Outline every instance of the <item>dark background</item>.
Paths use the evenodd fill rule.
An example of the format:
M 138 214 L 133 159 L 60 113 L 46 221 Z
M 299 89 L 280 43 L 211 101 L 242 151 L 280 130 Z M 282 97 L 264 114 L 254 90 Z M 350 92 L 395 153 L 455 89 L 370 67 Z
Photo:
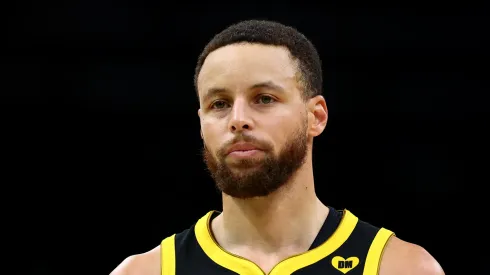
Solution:
M 486 78 L 488 73 L 488 7 L 441 4 L 380 8 L 285 2 L 272 5 L 248 2 L 240 4 L 172 4 L 159 1 L 90 1 L 15 3 L 8 11 L 5 50 L 2 55 L 4 78 L 0 101 L 2 110 L 3 204 L 9 232 L 4 239 L 14 245 L 9 251 L 16 260 L 12 261 L 18 274 L 109 274 L 126 256 L 144 252 L 158 245 L 165 236 L 182 231 L 211 209 L 220 209 L 220 197 L 204 168 L 200 155 L 201 141 L 199 136 L 198 103 L 193 86 L 193 74 L 197 56 L 212 36 L 230 24 L 243 19 L 272 19 L 297 27 L 317 46 L 324 64 L 324 89 L 329 109 L 329 121 L 325 132 L 315 143 L 314 160 L 317 191 L 323 202 L 339 209 L 347 208 L 363 220 L 395 231 L 400 238 L 422 245 L 437 258 L 448 274 L 477 274 L 478 254 L 471 246 L 481 243 L 480 225 L 487 217 L 478 213 L 485 200 L 479 184 L 486 185 L 485 179 L 488 119 Z

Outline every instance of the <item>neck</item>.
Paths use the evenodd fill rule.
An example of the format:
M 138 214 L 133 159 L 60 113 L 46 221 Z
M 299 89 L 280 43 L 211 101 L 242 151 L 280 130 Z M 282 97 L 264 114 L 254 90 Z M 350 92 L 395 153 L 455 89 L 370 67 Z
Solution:
M 237 199 L 223 194 L 223 213 L 212 222 L 212 230 L 217 240 L 223 247 L 228 248 L 247 246 L 266 253 L 272 253 L 284 249 L 291 250 L 308 250 L 324 222 L 328 213 L 328 208 L 320 202 L 315 193 L 313 174 L 311 163 L 305 163 L 290 180 L 286 185 L 267 197 L 248 199 Z

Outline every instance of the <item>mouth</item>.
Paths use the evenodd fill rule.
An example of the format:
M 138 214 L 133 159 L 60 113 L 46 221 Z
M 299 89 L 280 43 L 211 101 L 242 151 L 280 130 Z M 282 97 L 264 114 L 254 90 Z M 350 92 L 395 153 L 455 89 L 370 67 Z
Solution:
M 241 158 L 251 157 L 263 151 L 259 150 L 260 149 L 250 149 L 248 150 L 236 150 L 229 153 L 228 156 L 236 157 Z
M 256 146 L 252 144 L 248 143 L 238 143 L 231 146 L 228 150 L 227 154 L 228 156 L 237 157 L 249 157 L 259 153 L 263 151 L 262 150 Z

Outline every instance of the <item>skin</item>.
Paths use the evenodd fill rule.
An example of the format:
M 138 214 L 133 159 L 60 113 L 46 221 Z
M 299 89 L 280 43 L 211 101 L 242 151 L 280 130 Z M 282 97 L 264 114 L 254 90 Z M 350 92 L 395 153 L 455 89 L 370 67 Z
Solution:
M 322 96 L 312 98 L 305 102 L 301 96 L 302 88 L 298 81 L 297 64 L 291 58 L 287 49 L 281 47 L 250 44 L 237 44 L 221 48 L 208 55 L 198 79 L 200 107 L 198 114 L 200 118 L 202 138 L 210 153 L 216 155 L 219 149 L 242 131 L 271 145 L 271 154 L 278 155 L 284 147 L 292 133 L 301 128 L 306 137 L 307 151 L 304 163 L 280 188 L 265 196 L 249 198 L 238 198 L 230 196 L 223 192 L 223 212 L 211 222 L 211 228 L 216 241 L 226 250 L 255 262 L 267 273 L 279 262 L 288 257 L 308 250 L 328 215 L 328 209 L 318 198 L 315 192 L 312 159 L 313 139 L 324 131 L 328 118 L 328 112 L 325 100 Z M 381 260 L 379 275 L 440 275 L 444 273 L 437 261 L 422 247 L 402 240 L 393 236 L 388 242 Z M 128 257 L 110 274 L 114 275 L 160 275 L 160 249 L 157 247 L 149 252 Z M 227 98 L 230 106 L 219 112 L 209 107 L 215 98 Z M 261 166 L 245 167 L 236 166 L 231 168 L 232 172 L 240 177 L 256 171 Z M 249 87 L 264 82 L 272 82 L 281 89 L 261 88 L 257 89 Z M 227 88 L 221 94 L 208 97 L 208 92 L 216 87 Z M 267 154 L 258 152 L 254 157 L 258 164 Z M 274 98 L 273 104 L 268 100 L 256 99 L 263 95 Z M 230 158 L 226 161 L 231 164 L 239 160 Z

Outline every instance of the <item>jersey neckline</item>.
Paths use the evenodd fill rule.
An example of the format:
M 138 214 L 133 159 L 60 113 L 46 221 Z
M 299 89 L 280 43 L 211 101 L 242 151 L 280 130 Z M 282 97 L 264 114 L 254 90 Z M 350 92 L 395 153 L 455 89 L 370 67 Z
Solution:
M 268 275 L 291 274 L 300 269 L 313 264 L 328 256 L 335 251 L 348 239 L 358 222 L 358 218 L 348 210 L 344 210 L 340 223 L 328 239 L 319 245 L 305 252 L 288 258 L 278 263 L 271 271 Z M 223 267 L 239 274 L 261 275 L 265 274 L 259 266 L 249 260 L 229 252 L 222 248 L 215 240 L 211 232 L 210 225 L 211 219 L 217 211 L 212 210 L 198 220 L 194 229 L 197 241 L 207 256 L 214 262 Z

